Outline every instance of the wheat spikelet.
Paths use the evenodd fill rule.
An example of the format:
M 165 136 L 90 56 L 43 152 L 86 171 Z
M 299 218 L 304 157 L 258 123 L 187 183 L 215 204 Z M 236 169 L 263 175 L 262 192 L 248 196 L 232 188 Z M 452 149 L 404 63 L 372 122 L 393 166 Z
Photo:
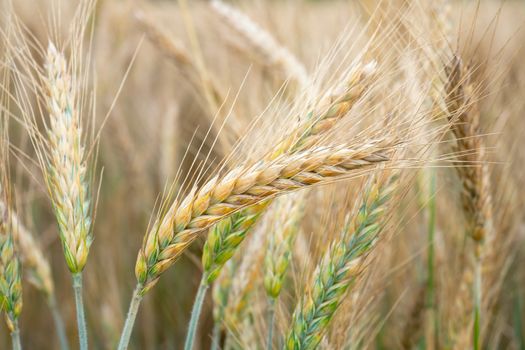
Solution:
M 46 181 L 58 223 L 60 237 L 67 265 L 72 273 L 81 272 L 84 268 L 92 241 L 90 196 L 87 179 L 87 164 L 84 147 L 82 143 L 82 129 L 80 123 L 80 117 L 77 107 L 72 82 L 64 55 L 58 51 L 54 45 L 50 43 L 47 52 L 45 65 L 46 75 L 44 80 L 46 92 L 45 100 L 50 119 L 48 130 L 49 153 L 48 166 L 45 172 Z
M 264 286 L 269 297 L 274 299 L 278 297 L 281 291 L 285 275 L 291 258 L 293 243 L 299 230 L 299 224 L 303 214 L 304 204 L 304 191 L 303 192 L 280 198 L 275 202 L 271 217 L 272 223 L 270 229 L 264 263 Z
M 221 221 L 210 230 L 207 240 L 203 248 L 202 258 L 202 262 L 205 278 L 204 276 L 205 283 L 210 284 L 218 277 L 223 265 L 231 258 L 240 244 L 244 239 L 247 233 L 264 209 L 268 206 L 268 201 L 264 201 L 248 208 L 240 212 L 234 214 L 230 217 Z
M 220 220 L 233 214 L 239 210 L 275 196 L 317 184 L 321 184 L 347 177 L 353 173 L 379 163 L 389 160 L 388 150 L 394 148 L 395 142 L 381 140 L 367 143 L 354 148 L 341 147 L 331 148 L 315 148 L 289 156 L 284 154 L 273 161 L 263 161 L 251 166 L 240 166 L 220 178 L 216 176 L 199 189 L 194 189 L 180 203 L 174 202 L 164 217 L 157 221 L 145 237 L 143 245 L 138 254 L 135 272 L 139 283 L 143 286 L 142 293 L 151 288 L 160 276 L 198 236 L 204 230 L 215 224 Z
M 395 189 L 396 177 L 384 185 L 377 182 L 369 188 L 364 200 L 356 215 L 345 226 L 341 240 L 332 244 L 327 253 L 318 266 L 314 274 L 312 286 L 305 299 L 299 303 L 294 313 L 291 326 L 285 344 L 286 349 L 312 349 L 316 348 L 323 336 L 331 319 L 344 297 L 346 291 L 354 282 L 361 271 L 363 260 L 373 247 L 381 227 L 380 219 L 386 209 L 387 203 Z

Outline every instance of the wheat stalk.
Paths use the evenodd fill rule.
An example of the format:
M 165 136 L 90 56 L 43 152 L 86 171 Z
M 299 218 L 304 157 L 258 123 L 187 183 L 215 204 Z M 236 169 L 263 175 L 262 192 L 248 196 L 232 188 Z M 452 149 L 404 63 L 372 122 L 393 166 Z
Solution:
M 385 184 L 378 182 L 374 183 L 368 190 L 364 200 L 355 216 L 345 224 L 341 239 L 331 245 L 326 255 L 322 260 L 315 271 L 311 288 L 304 299 L 299 303 L 293 315 L 292 323 L 284 347 L 288 349 L 315 349 L 323 337 L 329 323 L 343 299 L 347 290 L 354 282 L 362 270 L 362 262 L 373 247 L 381 228 L 380 220 L 386 210 L 388 201 L 395 190 L 397 178 L 393 178 Z
M 67 265 L 73 276 L 73 284 L 77 309 L 77 317 L 81 349 L 87 349 L 87 335 L 82 298 L 82 271 L 86 263 L 92 239 L 91 204 L 89 186 L 87 178 L 87 171 L 88 167 L 82 137 L 81 119 L 77 104 L 72 77 L 68 70 L 67 62 L 63 54 L 58 51 L 54 45 L 50 42 L 45 60 L 45 76 L 43 80 L 46 93 L 45 101 L 49 114 L 49 125 L 47 129 L 48 142 L 47 167 L 44 171 L 46 183 L 58 224 L 59 233 Z
M 475 263 L 474 268 L 473 297 L 473 345 L 475 350 L 480 349 L 480 332 L 482 289 L 481 272 L 483 261 L 483 247 L 486 240 L 492 238 L 492 210 L 489 172 L 485 158 L 485 148 L 480 138 L 479 123 L 479 112 L 476 101 L 473 100 L 473 91 L 459 57 L 454 55 L 447 69 L 448 77 L 446 86 L 447 96 L 447 106 L 450 120 L 452 124 L 451 130 L 455 137 L 458 156 L 456 167 L 462 186 L 461 198 L 464 212 L 467 220 L 467 233 L 472 239 L 475 245 L 474 252 Z

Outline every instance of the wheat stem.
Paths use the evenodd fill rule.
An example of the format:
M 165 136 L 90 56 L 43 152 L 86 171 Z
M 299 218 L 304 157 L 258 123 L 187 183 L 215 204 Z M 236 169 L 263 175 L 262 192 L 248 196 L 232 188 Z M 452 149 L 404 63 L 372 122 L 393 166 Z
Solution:
M 215 321 L 214 324 L 212 334 L 211 346 L 210 350 L 218 350 L 220 345 L 221 327 L 222 329 L 221 322 Z
M 82 272 L 72 274 L 73 280 L 73 286 L 75 299 L 77 318 L 77 322 L 79 341 L 79 345 L 81 350 L 88 350 L 88 345 L 87 330 L 84 309 L 82 291 L 83 290 L 82 277 Z
M 275 317 L 275 309 L 276 299 L 269 296 L 268 301 L 268 308 L 267 312 L 268 322 L 267 320 L 268 327 L 267 348 L 267 350 L 269 350 L 273 349 L 273 332 Z
M 126 350 L 128 346 L 135 321 L 140 304 L 142 300 L 143 296 L 141 292 L 143 288 L 142 284 L 138 283 L 134 291 L 130 304 L 126 319 L 123 328 L 117 349 L 120 350 Z
M 430 196 L 427 209 L 428 211 L 428 240 L 429 248 L 428 252 L 427 271 L 428 307 L 430 310 L 433 329 L 433 340 L 428 339 L 427 344 L 434 343 L 434 349 L 438 349 L 439 329 L 439 322 L 437 314 L 435 295 L 435 239 L 436 217 L 436 173 L 435 169 L 431 169 L 430 180 L 430 191 L 429 196 Z
M 481 260 L 479 256 L 477 256 L 476 259 L 474 275 L 474 292 L 473 290 L 474 298 L 474 306 L 473 317 L 474 321 L 473 332 L 473 350 L 479 350 L 481 346 L 480 343 L 480 330 L 481 308 L 482 279 L 481 266 Z
M 69 346 L 65 330 L 63 319 L 58 309 L 54 295 L 50 295 L 48 301 L 48 305 L 51 311 L 52 316 L 56 330 L 59 341 L 60 347 L 61 350 L 69 350 Z
M 203 304 L 209 285 L 206 281 L 206 276 L 204 273 L 197 292 L 192 310 L 188 331 L 185 342 L 184 350 L 192 350 L 193 348 L 194 340 Z
M 9 314 L 10 321 L 12 325 L 11 335 L 12 345 L 12 349 L 15 350 L 20 350 L 23 348 L 21 347 L 20 332 L 17 317 L 13 317 Z

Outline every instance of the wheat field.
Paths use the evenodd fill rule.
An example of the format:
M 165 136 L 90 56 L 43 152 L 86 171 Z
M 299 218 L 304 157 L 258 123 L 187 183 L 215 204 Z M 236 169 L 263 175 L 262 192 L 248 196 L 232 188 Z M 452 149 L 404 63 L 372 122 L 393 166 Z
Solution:
M 521 1 L 333 0 L 3 0 L 0 4 L 0 309 L 6 318 L 0 327 L 0 349 L 327 349 L 525 349 L 525 237 L 524 225 L 525 95 L 525 3 Z

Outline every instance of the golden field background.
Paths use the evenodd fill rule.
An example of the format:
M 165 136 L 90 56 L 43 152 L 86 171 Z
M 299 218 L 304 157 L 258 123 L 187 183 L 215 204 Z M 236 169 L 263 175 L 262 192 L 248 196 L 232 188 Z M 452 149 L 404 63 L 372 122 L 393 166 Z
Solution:
M 154 1 L 98 0 L 89 26 L 86 50 L 90 98 L 94 98 L 94 121 L 91 130 L 100 131 L 95 173 L 99 181 L 93 242 L 84 272 L 84 298 L 91 349 L 115 349 L 136 280 L 133 268 L 144 237 L 166 189 L 175 181 L 177 193 L 188 193 L 192 184 L 200 185 L 222 165 L 226 167 L 258 159 L 294 127 L 292 114 L 305 109 L 300 104 L 310 99 L 282 67 L 257 50 L 204 1 Z M 482 340 L 484 349 L 524 349 L 525 236 L 523 230 L 523 179 L 525 90 L 524 37 L 525 2 L 519 1 L 380 1 L 238 1 L 229 3 L 242 11 L 292 53 L 324 90 L 339 80 L 354 60 L 376 60 L 381 68 L 372 94 L 342 126 L 336 140 L 353 137 L 350 131 L 362 110 L 364 124 L 380 125 L 379 116 L 424 109 L 408 105 L 410 97 L 396 97 L 412 88 L 416 106 L 427 97 L 418 88 L 440 73 L 455 52 L 468 65 L 477 88 L 482 140 L 485 144 L 491 182 L 494 233 L 493 251 L 484 273 L 489 284 L 483 294 Z M 470 332 L 457 334 L 454 323 L 468 302 L 457 299 L 472 243 L 464 234 L 464 222 L 459 195 L 460 185 L 452 161 L 449 132 L 436 138 L 430 131 L 417 142 L 429 147 L 423 159 L 403 167 L 402 182 L 382 237 L 368 258 L 364 271 L 347 294 L 319 347 L 325 349 L 372 349 L 435 348 L 428 339 L 440 338 L 439 348 L 471 348 Z M 58 307 L 63 318 L 71 348 L 76 348 L 75 304 L 55 220 L 30 138 L 19 120 L 9 122 L 10 179 L 16 211 L 50 262 Z M 299 225 L 302 238 L 296 242 L 276 315 L 275 338 L 285 338 L 295 306 L 309 287 L 309 279 L 330 242 L 336 240 L 345 216 L 350 214 L 370 174 L 315 188 L 308 193 L 304 216 Z M 202 270 L 201 258 L 204 233 L 144 297 L 131 338 L 131 349 L 181 349 Z M 16 0 L 13 9 L 34 40 L 46 48 L 49 40 L 61 42 L 66 36 L 77 2 Z M 232 348 L 266 348 L 266 298 L 262 279 L 264 263 L 260 260 L 253 263 L 253 275 L 244 324 L 225 327 L 222 338 L 234 337 Z M 25 349 L 57 349 L 58 345 L 51 316 L 43 295 L 24 279 L 20 322 L 22 343 Z M 435 267 L 435 290 L 440 333 L 435 335 L 426 299 L 429 244 L 427 237 L 430 172 L 436 179 Z M 204 304 L 194 348 L 210 349 L 214 304 L 210 292 Z M 155 29 L 180 46 L 177 55 L 155 38 Z M 3 324 L 0 330 L 0 349 L 10 348 L 9 330 Z M 239 262 L 248 257 L 249 236 L 237 253 Z M 54 25 L 53 14 L 59 13 L 60 23 Z M 35 52 L 35 63 L 43 63 Z M 265 244 L 258 246 L 264 256 Z M 13 115 L 21 112 L 12 106 Z

